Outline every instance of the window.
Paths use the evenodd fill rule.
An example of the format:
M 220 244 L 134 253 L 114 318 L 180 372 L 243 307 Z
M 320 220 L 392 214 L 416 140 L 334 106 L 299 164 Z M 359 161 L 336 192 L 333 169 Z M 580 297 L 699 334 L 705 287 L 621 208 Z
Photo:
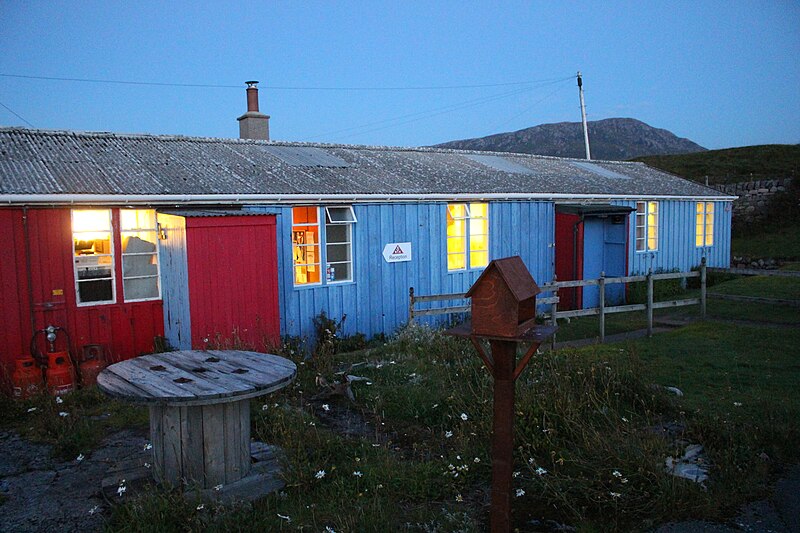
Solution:
M 76 286 L 77 304 L 83 304 L 113 303 L 115 299 L 115 276 L 111 213 L 110 209 L 72 210 L 72 224 L 75 280 Z
M 713 246 L 714 211 L 714 206 L 713 202 L 696 202 L 696 247 Z
M 120 217 L 122 252 L 123 287 L 124 300 L 129 301 L 148 300 L 160 298 L 159 276 L 159 268 L 155 212 L 151 210 L 143 210 L 125 209 L 120 211 Z
M 488 203 L 472 203 L 470 204 L 448 204 L 447 209 L 446 227 L 447 243 L 447 258 L 448 270 L 463 270 L 467 268 L 477 268 L 484 267 L 489 263 L 488 240 L 489 236 L 488 217 Z
M 321 252 L 323 243 L 320 237 L 321 226 L 320 219 L 320 207 L 301 206 L 292 208 L 292 237 L 294 272 L 294 286 L 353 281 L 352 235 L 352 225 L 357 221 L 352 206 L 333 206 L 324 208 L 324 238 L 324 258 Z M 325 271 L 321 270 L 324 263 Z
M 658 216 L 658 202 L 651 201 L 649 202 L 636 202 L 636 251 L 654 251 L 658 249 L 658 227 L 659 223 Z
M 326 246 L 326 281 L 330 283 L 346 281 L 352 281 L 352 225 L 356 220 L 352 207 L 326 207 L 326 226 L 325 230 Z

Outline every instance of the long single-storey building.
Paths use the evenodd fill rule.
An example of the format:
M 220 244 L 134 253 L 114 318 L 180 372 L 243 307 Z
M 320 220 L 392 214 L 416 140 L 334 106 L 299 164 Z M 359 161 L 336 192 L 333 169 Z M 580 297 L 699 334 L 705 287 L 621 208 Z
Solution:
M 729 266 L 732 197 L 640 163 L 574 160 L 521 154 L 280 142 L 252 139 L 226 139 L 0 128 L 0 281 L 4 322 L 0 335 L 0 362 L 7 364 L 28 352 L 33 332 L 52 324 L 67 329 L 74 354 L 91 345 L 101 345 L 112 361 L 153 351 L 154 338 L 164 337 L 172 347 L 185 348 L 237 341 L 263 350 L 283 336 L 313 336 L 313 318 L 323 312 L 333 319 L 345 317 L 345 333 L 388 334 L 408 320 L 408 287 L 420 294 L 465 293 L 491 259 L 519 254 L 539 284 L 553 280 L 582 279 L 696 267 L 704 256 L 710 266 Z M 243 136 L 265 125 L 256 107 L 241 118 Z M 565 299 L 564 305 L 592 307 L 598 295 L 588 290 Z

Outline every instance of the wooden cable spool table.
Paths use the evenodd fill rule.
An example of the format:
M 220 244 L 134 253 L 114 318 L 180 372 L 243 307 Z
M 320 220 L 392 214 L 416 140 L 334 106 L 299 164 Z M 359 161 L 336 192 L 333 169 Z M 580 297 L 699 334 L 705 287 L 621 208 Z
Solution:
M 195 351 L 191 350 L 146 355 L 114 364 L 103 370 L 97 378 L 98 387 L 108 395 L 124 400 L 148 405 L 150 413 L 150 428 L 154 459 L 153 468 L 156 481 L 174 485 L 186 482 L 206 489 L 236 482 L 247 476 L 251 468 L 250 439 L 250 399 L 281 389 L 293 381 L 297 371 L 296 364 L 276 355 L 236 350 Z

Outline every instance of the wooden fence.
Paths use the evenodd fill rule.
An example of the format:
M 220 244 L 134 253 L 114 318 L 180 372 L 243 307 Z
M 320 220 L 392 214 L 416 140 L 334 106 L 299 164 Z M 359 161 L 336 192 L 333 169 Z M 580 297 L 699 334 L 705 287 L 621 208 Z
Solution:
M 787 299 L 734 295 L 718 293 L 708 293 L 709 298 L 752 303 L 760 303 L 776 305 L 787 305 L 795 307 L 800 307 L 800 300 L 794 299 Z M 713 268 L 709 268 L 708 272 L 749 276 L 791 277 L 800 277 L 800 271 L 769 270 L 763 269 L 747 269 L 733 268 L 729 269 Z
M 555 325 L 557 319 L 585 316 L 599 316 L 600 343 L 605 341 L 605 318 L 606 314 L 644 310 L 647 311 L 648 335 L 652 335 L 653 327 L 653 309 L 678 307 L 699 304 L 701 316 L 705 319 L 707 298 L 706 283 L 706 266 L 704 260 L 698 271 L 656 274 L 650 272 L 646 275 L 606 278 L 603 274 L 599 279 L 564 281 L 555 281 L 539 286 L 543 292 L 553 292 L 553 297 L 537 298 L 537 304 L 550 304 L 550 312 L 544 315 Z M 693 298 L 654 302 L 654 282 L 658 280 L 685 279 L 700 277 L 700 298 Z M 462 293 L 436 295 L 416 296 L 413 287 L 409 291 L 410 301 L 409 312 L 410 322 L 414 322 L 415 318 L 420 316 L 470 312 L 470 305 L 460 305 L 426 309 L 415 309 L 418 303 L 442 301 L 465 300 L 466 296 Z M 588 286 L 599 286 L 599 307 L 566 311 L 558 311 L 558 290 L 564 288 L 585 287 Z M 612 306 L 606 307 L 605 288 L 609 284 L 647 282 L 647 303 Z

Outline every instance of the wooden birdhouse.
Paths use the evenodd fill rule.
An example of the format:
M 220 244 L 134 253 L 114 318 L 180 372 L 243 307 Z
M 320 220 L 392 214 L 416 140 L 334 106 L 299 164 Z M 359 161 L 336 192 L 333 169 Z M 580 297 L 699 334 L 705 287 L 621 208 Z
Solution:
M 536 297 L 541 291 L 520 257 L 515 256 L 491 261 L 484 271 L 465 295 L 471 297 L 472 333 L 476 335 L 513 338 L 522 335 L 534 326 L 536 314 Z

